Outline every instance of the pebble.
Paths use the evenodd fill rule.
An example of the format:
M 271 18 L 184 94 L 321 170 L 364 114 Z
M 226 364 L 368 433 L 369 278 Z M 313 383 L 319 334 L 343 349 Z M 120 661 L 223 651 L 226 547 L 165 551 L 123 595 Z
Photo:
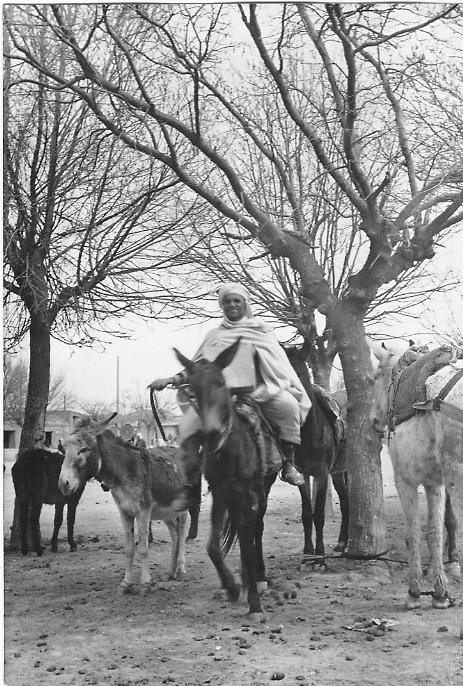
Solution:
M 375 637 L 381 637 L 385 635 L 385 631 L 382 629 L 378 629 L 380 628 L 376 629 L 372 632 Z
M 273 674 L 272 672 L 271 679 L 272 681 L 281 680 L 285 678 L 285 674 L 282 672 L 274 672 Z
M 444 626 L 439 627 L 437 630 L 437 632 L 448 632 L 448 627 L 444 625 Z

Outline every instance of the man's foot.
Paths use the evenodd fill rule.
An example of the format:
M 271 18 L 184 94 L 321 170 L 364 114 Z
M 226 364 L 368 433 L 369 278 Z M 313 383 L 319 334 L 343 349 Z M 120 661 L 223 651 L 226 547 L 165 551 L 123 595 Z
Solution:
M 303 476 L 290 461 L 284 461 L 281 473 L 281 479 L 291 485 L 298 486 L 302 485 L 305 480 Z

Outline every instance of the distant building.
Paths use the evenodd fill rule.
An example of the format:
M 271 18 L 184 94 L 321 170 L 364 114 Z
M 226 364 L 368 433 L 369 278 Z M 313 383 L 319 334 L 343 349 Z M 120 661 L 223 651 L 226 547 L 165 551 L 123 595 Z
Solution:
M 109 426 L 113 431 L 127 440 L 134 438 L 136 434 L 141 434 L 148 447 L 164 443 L 160 431 L 155 421 L 151 411 L 142 410 L 124 414 L 118 414 Z M 65 439 L 73 430 L 77 420 L 86 416 L 84 413 L 72 410 L 47 411 L 45 430 L 45 445 L 57 450 L 59 440 Z M 4 421 L 3 432 L 3 455 L 4 461 L 14 461 L 17 455 L 22 428 L 14 423 Z M 161 422 L 168 443 L 175 444 L 178 440 L 178 426 L 181 414 L 166 413 L 162 412 Z
M 49 446 L 57 450 L 58 441 L 63 439 L 72 432 L 77 420 L 87 415 L 73 410 L 59 410 L 57 411 L 49 411 L 46 416 L 45 433 L 45 445 Z M 18 451 L 22 427 L 12 422 L 4 422 L 3 429 L 3 453 L 4 461 L 11 461 L 15 459 Z

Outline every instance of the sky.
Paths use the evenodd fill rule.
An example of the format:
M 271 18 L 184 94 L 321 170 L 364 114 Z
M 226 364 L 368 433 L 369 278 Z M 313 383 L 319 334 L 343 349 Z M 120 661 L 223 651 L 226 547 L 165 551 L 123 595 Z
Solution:
M 100 344 L 97 351 L 95 348 L 78 348 L 53 341 L 51 353 L 52 361 L 52 373 L 64 372 L 67 390 L 82 400 L 97 401 L 117 405 L 117 379 L 119 374 L 119 398 L 125 390 L 134 396 L 146 394 L 146 400 L 150 399 L 146 386 L 157 377 L 171 376 L 182 368 L 173 351 L 173 346 L 188 357 L 193 356 L 207 330 L 213 327 L 215 323 L 190 325 L 181 322 L 169 323 L 138 321 L 131 340 L 117 339 L 103 348 Z

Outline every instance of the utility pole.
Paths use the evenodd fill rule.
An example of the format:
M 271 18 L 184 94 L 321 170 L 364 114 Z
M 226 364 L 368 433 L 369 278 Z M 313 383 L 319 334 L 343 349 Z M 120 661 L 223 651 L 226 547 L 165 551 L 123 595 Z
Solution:
M 118 414 L 119 412 L 119 356 L 117 356 L 117 360 L 116 381 L 116 410 Z

